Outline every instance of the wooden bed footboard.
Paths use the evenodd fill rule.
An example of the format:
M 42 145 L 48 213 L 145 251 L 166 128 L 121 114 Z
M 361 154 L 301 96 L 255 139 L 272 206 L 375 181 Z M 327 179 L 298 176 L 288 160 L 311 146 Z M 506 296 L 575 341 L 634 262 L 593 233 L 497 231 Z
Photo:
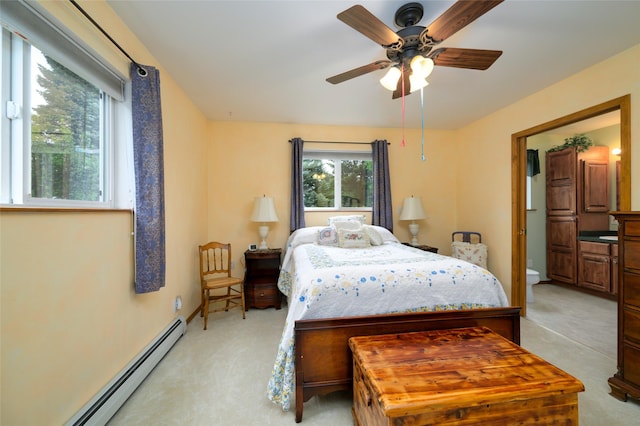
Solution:
M 302 421 L 303 403 L 313 396 L 326 394 L 340 390 L 350 390 L 352 385 L 352 357 L 348 344 L 348 338 L 356 336 L 373 335 L 484 326 L 518 344 L 520 343 L 520 307 L 515 307 L 481 309 L 402 314 L 396 314 L 295 321 L 295 330 L 296 422 Z

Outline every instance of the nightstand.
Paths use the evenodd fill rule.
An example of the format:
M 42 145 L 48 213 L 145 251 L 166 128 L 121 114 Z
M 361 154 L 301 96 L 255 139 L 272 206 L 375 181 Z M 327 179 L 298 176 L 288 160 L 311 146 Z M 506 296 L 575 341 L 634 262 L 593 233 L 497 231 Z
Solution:
M 401 243 L 404 245 L 412 247 L 425 251 L 436 253 L 438 253 L 438 248 L 429 246 L 427 245 L 417 245 L 415 246 L 409 243 Z
M 245 251 L 245 267 L 246 267 L 244 287 L 245 291 L 245 303 L 246 309 L 253 308 L 257 308 L 261 309 L 273 306 L 277 309 L 281 309 L 281 294 L 277 286 L 280 269 L 281 249 L 265 249 L 263 250 L 249 250 Z

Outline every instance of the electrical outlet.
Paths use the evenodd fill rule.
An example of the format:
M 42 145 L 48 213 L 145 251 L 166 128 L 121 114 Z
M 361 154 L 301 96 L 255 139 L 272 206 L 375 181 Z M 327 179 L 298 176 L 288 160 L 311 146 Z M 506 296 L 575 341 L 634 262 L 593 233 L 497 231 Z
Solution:
M 232 260 L 230 263 L 231 269 L 235 269 L 235 261 Z
M 533 268 L 533 259 L 527 259 L 527 268 Z
M 174 313 L 178 311 L 182 308 L 182 301 L 181 296 L 176 296 L 174 303 Z

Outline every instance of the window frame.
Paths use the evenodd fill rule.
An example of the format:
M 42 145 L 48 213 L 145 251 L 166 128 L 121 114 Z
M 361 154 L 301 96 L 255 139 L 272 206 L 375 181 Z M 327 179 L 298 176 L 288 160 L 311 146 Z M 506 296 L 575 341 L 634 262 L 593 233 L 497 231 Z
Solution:
M 303 152 L 303 172 L 304 170 L 304 160 L 332 160 L 336 166 L 334 177 L 334 207 L 304 207 L 304 212 L 346 212 L 350 211 L 363 212 L 371 212 L 374 207 L 343 207 L 341 194 L 342 190 L 341 183 L 342 185 L 341 163 L 339 166 L 340 161 L 356 160 L 369 161 L 373 161 L 372 151 L 347 151 L 325 150 L 309 150 Z
M 122 149 L 116 147 L 116 140 L 123 137 L 117 126 L 126 126 L 127 120 L 123 120 L 121 104 L 125 104 L 126 78 L 100 57 L 88 46 L 39 5 L 25 2 L 3 2 L 1 24 L 2 60 L 0 74 L 3 111 L 0 123 L 0 132 L 2 139 L 0 146 L 0 206 L 33 208 L 108 209 L 119 207 L 131 207 L 130 186 L 129 159 L 124 157 Z M 31 112 L 30 49 L 32 45 L 82 79 L 96 87 L 101 92 L 99 135 L 100 163 L 99 167 L 100 195 L 97 201 L 31 197 Z M 14 101 L 20 117 L 9 119 L 6 112 L 7 101 Z M 125 177 L 116 175 L 117 167 L 124 168 Z M 129 136 L 121 142 L 127 144 Z M 124 195 L 116 194 L 116 190 Z

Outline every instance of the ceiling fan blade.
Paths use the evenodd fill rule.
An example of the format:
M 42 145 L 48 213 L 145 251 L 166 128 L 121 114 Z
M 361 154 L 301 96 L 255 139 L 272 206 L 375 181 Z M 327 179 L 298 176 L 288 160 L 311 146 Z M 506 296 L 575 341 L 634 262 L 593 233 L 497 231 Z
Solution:
M 428 26 L 423 32 L 423 35 L 426 31 L 427 36 L 437 42 L 441 42 L 449 37 L 492 9 L 505 0 L 477 0 L 473 1 L 465 0 L 459 0 L 452 6 Z
M 485 70 L 491 66 L 501 55 L 503 51 L 491 50 L 472 49 L 458 48 L 439 48 L 429 55 L 433 60 L 435 65 L 442 66 L 481 70 Z
M 350 26 L 375 42 L 383 46 L 388 46 L 401 41 L 401 38 L 391 29 L 361 5 L 356 5 L 336 15 L 338 19 Z
M 410 72 L 406 72 L 404 69 L 401 76 L 398 80 L 398 83 L 396 89 L 392 95 L 392 99 L 396 99 L 403 96 L 403 87 L 404 89 L 404 95 L 407 96 L 411 93 L 410 76 Z M 404 81 L 404 87 L 403 84 L 403 79 Z
M 326 81 L 333 84 L 337 84 L 351 79 L 377 70 L 381 70 L 386 68 L 391 65 L 391 61 L 385 60 L 380 60 L 382 61 L 377 61 L 370 64 L 359 67 L 337 75 L 327 78 Z

